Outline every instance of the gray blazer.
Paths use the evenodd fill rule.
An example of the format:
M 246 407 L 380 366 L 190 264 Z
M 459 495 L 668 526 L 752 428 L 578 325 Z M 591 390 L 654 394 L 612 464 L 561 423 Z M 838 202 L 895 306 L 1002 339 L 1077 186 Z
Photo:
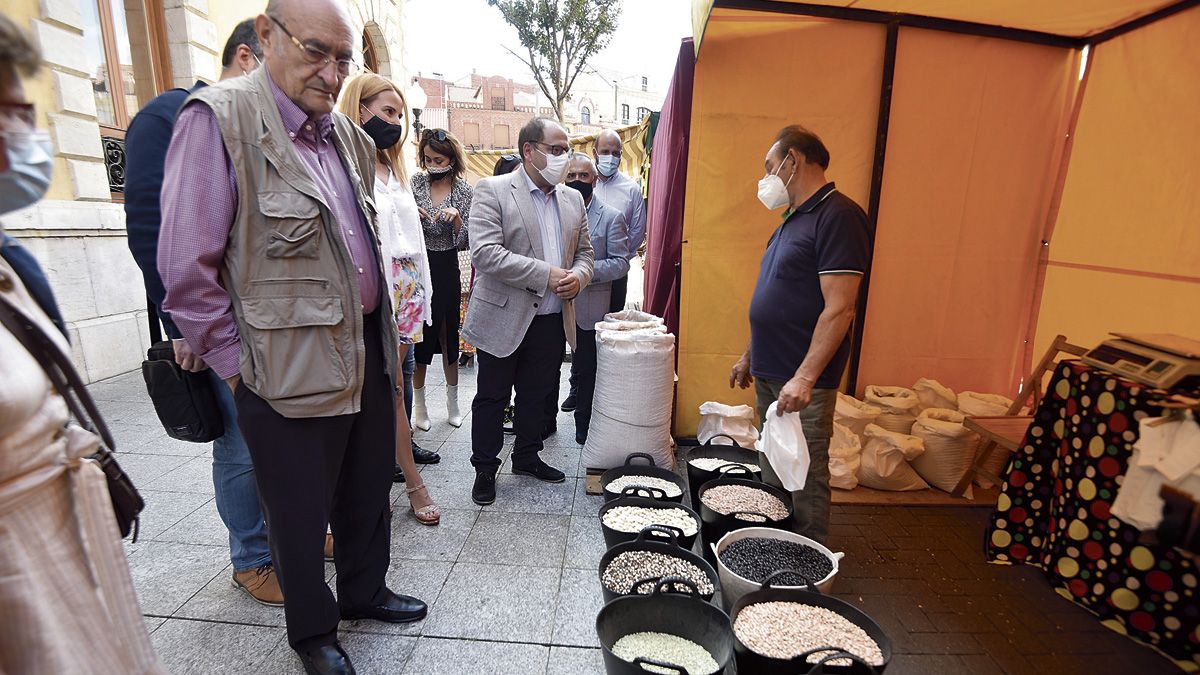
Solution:
M 476 184 L 468 226 L 472 260 L 476 276 L 462 332 L 472 345 L 494 356 L 507 357 L 514 353 L 524 337 L 543 298 L 552 291 L 548 288 L 550 267 L 542 258 L 544 244 L 523 168 L 510 174 L 482 179 Z M 563 259 L 559 267 L 573 271 L 585 289 L 593 275 L 593 255 L 582 196 L 577 191 L 560 185 L 557 189 L 557 201 L 562 229 Z M 575 319 L 573 301 L 563 301 L 564 333 L 569 344 L 575 345 Z
M 603 203 L 599 198 L 594 196 L 587 210 L 589 235 L 594 253 L 594 274 L 591 282 L 574 300 L 576 321 L 579 328 L 594 331 L 596 323 L 602 321 L 610 306 L 611 286 L 613 281 L 626 275 L 630 267 L 628 259 L 629 237 L 624 215 L 618 210 Z

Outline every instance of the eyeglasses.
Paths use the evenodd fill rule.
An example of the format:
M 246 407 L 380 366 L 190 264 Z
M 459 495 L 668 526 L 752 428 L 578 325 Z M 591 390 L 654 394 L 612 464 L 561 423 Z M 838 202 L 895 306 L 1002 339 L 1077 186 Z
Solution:
M 554 146 L 540 142 L 535 142 L 535 145 L 544 146 L 549 149 L 549 154 L 558 157 L 568 153 L 571 149 L 567 146 Z
M 35 126 L 36 117 L 34 104 L 30 103 L 20 103 L 0 102 L 0 114 L 13 117 L 25 123 L 31 127 Z
M 361 69 L 361 65 L 351 59 L 338 59 L 321 49 L 301 42 L 290 32 L 282 22 L 273 16 L 267 15 L 272 21 L 276 23 L 291 40 L 296 47 L 300 49 L 306 62 L 312 65 L 319 65 L 322 70 L 330 63 L 335 63 L 337 72 L 342 78 L 356 73 Z
M 445 142 L 447 139 L 447 131 L 440 129 L 424 129 L 422 133 L 422 139 L 425 140 L 435 139 L 440 142 Z

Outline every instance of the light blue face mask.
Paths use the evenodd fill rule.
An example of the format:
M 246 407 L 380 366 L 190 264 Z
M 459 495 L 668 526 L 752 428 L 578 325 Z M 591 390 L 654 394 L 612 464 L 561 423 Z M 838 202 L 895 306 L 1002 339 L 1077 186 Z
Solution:
M 616 173 L 620 162 L 620 157 L 612 155 L 603 155 L 598 157 L 596 162 L 598 172 L 605 177 L 610 177 Z
M 52 148 L 48 133 L 41 130 L 29 132 L 11 132 L 3 134 L 5 150 L 9 166 L 7 171 L 0 173 L 0 213 L 6 213 L 30 206 L 41 199 L 49 187 L 53 169 Z

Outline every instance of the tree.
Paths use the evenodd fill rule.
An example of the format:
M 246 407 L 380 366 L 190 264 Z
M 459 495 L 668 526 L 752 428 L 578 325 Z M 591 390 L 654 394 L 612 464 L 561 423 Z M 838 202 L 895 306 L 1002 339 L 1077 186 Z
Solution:
M 620 0 L 488 0 L 488 4 L 499 9 L 507 23 L 516 28 L 520 40 L 528 55 L 527 59 L 517 55 L 530 69 L 541 90 L 553 104 L 558 121 L 564 122 L 563 103 L 568 97 L 575 81 L 588 59 L 607 46 L 616 27 L 620 12 Z

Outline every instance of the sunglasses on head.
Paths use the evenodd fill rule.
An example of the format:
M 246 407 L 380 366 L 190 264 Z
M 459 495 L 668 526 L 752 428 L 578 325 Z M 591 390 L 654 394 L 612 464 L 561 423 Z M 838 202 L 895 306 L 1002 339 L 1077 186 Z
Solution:
M 425 129 L 422 135 L 424 140 L 433 139 L 434 138 L 440 142 L 445 142 L 447 138 L 447 132 L 441 129 Z

